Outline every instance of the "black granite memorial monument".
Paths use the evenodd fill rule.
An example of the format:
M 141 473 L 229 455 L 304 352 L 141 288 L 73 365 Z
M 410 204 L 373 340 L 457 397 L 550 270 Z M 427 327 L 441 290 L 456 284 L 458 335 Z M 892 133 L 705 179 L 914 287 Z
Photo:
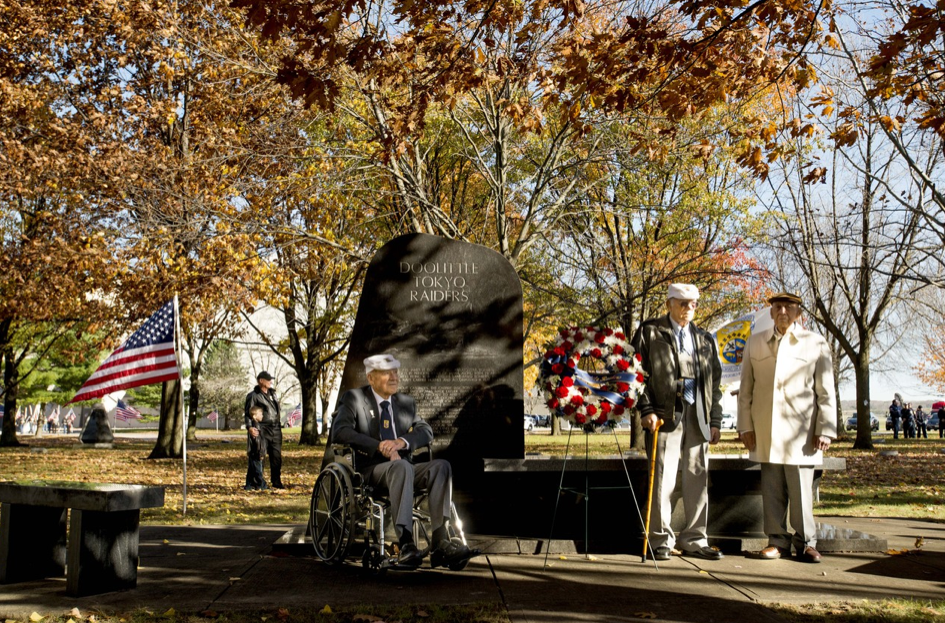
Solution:
M 391 352 L 402 362 L 401 391 L 416 398 L 419 414 L 431 425 L 435 433 L 434 454 L 453 463 L 454 481 L 460 485 L 482 473 L 483 458 L 520 458 L 524 456 L 523 417 L 523 309 L 521 285 L 515 270 L 503 256 L 485 247 L 424 234 L 412 234 L 396 238 L 380 249 L 372 260 L 366 276 L 342 380 L 341 392 L 367 384 L 362 361 L 371 355 Z

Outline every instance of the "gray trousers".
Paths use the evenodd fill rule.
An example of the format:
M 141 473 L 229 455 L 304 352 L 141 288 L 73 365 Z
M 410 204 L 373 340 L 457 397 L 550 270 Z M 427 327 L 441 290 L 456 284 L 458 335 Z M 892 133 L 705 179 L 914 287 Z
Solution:
M 671 549 L 676 546 L 677 538 L 671 526 L 673 492 L 677 491 L 677 480 L 681 479 L 681 489 L 685 515 L 685 526 L 678 536 L 679 548 L 683 550 L 693 550 L 707 546 L 708 490 L 708 444 L 700 430 L 694 406 L 686 405 L 683 417 L 675 430 L 658 434 L 649 540 L 653 548 L 665 546 Z M 647 450 L 652 454 L 652 435 L 647 433 Z
M 765 463 L 761 463 L 761 485 L 764 514 L 764 529 L 768 537 L 768 544 L 788 549 L 792 544 L 798 553 L 803 553 L 806 546 L 816 547 L 816 525 L 813 514 L 813 487 L 814 467 Z M 790 507 L 790 523 L 795 532 L 791 536 L 787 525 L 788 507 Z
M 413 529 L 412 513 L 415 488 L 427 490 L 432 529 L 436 530 L 450 517 L 452 480 L 450 463 L 442 459 L 436 459 L 415 465 L 404 459 L 388 461 L 370 467 L 365 474 L 366 482 L 375 487 L 381 486 L 389 496 L 396 535 L 400 538 L 403 528 Z

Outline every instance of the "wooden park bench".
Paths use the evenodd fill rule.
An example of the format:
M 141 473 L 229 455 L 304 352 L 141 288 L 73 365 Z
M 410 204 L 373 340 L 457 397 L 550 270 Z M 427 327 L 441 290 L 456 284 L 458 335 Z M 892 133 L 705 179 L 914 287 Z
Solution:
M 164 506 L 164 487 L 151 486 L 32 480 L 0 483 L 0 585 L 66 575 L 66 593 L 71 596 L 84 596 L 136 587 L 137 577 L 140 509 Z

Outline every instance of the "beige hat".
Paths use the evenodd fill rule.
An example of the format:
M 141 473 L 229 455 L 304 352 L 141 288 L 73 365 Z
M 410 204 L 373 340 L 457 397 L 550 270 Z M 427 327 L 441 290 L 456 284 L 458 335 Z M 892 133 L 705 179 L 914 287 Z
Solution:
M 375 370 L 387 370 L 398 369 L 402 366 L 400 362 L 390 354 L 381 354 L 368 357 L 363 360 L 363 363 L 365 367 L 365 373 L 368 374 Z
M 691 284 L 675 283 L 668 286 L 667 299 L 698 300 L 699 296 L 699 291 L 697 287 Z

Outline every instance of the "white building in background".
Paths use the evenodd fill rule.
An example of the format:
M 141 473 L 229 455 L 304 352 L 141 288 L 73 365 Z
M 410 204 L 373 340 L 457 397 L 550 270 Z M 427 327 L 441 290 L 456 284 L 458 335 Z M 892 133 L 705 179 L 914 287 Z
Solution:
M 285 317 L 281 311 L 268 305 L 260 305 L 241 325 L 242 334 L 240 338 L 233 340 L 240 354 L 240 364 L 247 370 L 246 392 L 255 387 L 257 374 L 264 370 L 270 373 L 274 378 L 274 385 L 280 404 L 283 418 L 287 417 L 292 410 L 301 402 L 301 393 L 299 380 L 292 366 L 282 357 L 274 353 L 267 343 L 279 344 L 287 342 L 288 334 L 285 324 Z M 337 388 L 332 389 L 332 401 L 329 406 L 330 411 L 334 409 L 334 400 Z M 321 418 L 320 407 L 320 400 L 316 403 L 317 417 Z

